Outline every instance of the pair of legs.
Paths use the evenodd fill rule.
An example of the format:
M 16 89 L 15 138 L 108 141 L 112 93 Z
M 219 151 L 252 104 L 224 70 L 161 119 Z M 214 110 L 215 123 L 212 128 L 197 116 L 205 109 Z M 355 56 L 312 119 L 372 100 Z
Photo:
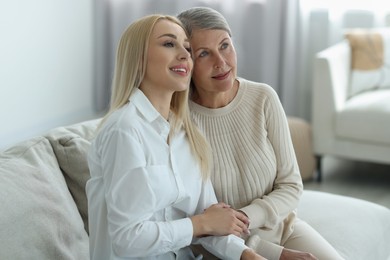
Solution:
M 311 226 L 305 222 L 299 219 L 296 219 L 294 227 L 294 231 L 284 243 L 283 246 L 286 248 L 306 252 L 310 252 L 320 260 L 341 260 L 343 259 L 337 251 L 315 230 Z

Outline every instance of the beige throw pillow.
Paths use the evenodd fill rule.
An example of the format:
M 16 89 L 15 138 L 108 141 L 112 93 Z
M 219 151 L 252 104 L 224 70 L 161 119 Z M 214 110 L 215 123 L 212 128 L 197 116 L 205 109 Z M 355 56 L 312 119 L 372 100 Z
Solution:
M 0 253 L 0 259 L 76 259 L 85 260 L 89 259 L 89 245 L 88 236 L 84 228 L 82 220 L 66 184 L 49 141 L 42 137 L 37 137 L 16 145 L 0 154 L 0 242 L 1 246 Z
M 68 188 L 76 204 L 84 223 L 85 230 L 89 233 L 88 226 L 88 207 L 85 189 L 86 183 L 90 177 L 87 161 L 87 153 L 90 145 L 90 141 L 71 133 L 68 134 L 55 140 L 50 140 L 58 160 L 58 162 L 65 178 Z
M 87 232 L 89 232 L 88 227 L 88 207 L 85 189 L 86 183 L 90 177 L 90 175 L 87 160 L 87 154 L 90 146 L 90 142 L 94 136 L 99 120 L 93 120 L 65 127 L 61 127 L 54 129 L 48 133 L 47 137 L 52 145 L 55 154 L 66 181 L 69 190 L 73 197 L 84 223 L 84 227 Z
M 349 92 L 349 97 L 368 91 L 377 89 L 390 87 L 390 28 L 377 28 L 375 29 L 355 29 L 347 31 L 345 35 L 349 42 L 351 47 L 351 78 Z

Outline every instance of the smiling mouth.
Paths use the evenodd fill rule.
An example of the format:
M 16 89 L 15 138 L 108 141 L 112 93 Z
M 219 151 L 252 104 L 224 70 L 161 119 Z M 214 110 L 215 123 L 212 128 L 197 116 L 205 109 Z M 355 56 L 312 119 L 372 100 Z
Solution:
M 229 71 L 223 74 L 221 74 L 211 77 L 218 80 L 222 80 L 228 77 L 230 73 L 230 69 Z
M 178 72 L 183 72 L 187 73 L 187 70 L 183 68 L 173 68 L 170 70 Z
M 175 71 L 173 72 L 187 73 L 187 70 L 184 68 L 172 68 L 169 70 Z

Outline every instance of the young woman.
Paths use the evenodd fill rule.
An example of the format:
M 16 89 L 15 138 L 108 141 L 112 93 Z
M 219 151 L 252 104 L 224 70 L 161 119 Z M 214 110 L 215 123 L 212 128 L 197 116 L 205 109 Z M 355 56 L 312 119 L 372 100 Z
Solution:
M 250 235 L 246 236 L 246 244 L 268 259 L 342 259 L 336 250 L 306 223 L 297 218 L 296 210 L 303 188 L 302 182 L 293 147 L 285 114 L 277 94 L 270 86 L 250 81 L 237 77 L 237 59 L 231 36 L 231 31 L 224 17 L 218 12 L 210 8 L 196 7 L 185 11 L 178 15 L 189 33 L 194 65 L 190 98 L 190 108 L 192 116 L 210 143 L 213 151 L 214 166 L 211 178 L 218 200 L 223 201 L 247 215 L 250 220 Z
M 247 247 L 239 236 L 247 230 L 248 220 L 242 213 L 238 213 L 225 204 L 217 202 L 209 178 L 210 153 L 208 144 L 191 122 L 188 110 L 188 90 L 193 63 L 189 51 L 190 46 L 185 32 L 180 22 L 172 16 L 151 15 L 134 22 L 123 34 L 118 47 L 110 110 L 103 119 L 96 137 L 92 143 L 88 156 L 91 177 L 86 186 L 89 211 L 90 249 L 91 259 L 191 259 L 195 257 L 188 246 L 193 243 L 200 243 L 211 252 L 225 259 L 264 259 Z

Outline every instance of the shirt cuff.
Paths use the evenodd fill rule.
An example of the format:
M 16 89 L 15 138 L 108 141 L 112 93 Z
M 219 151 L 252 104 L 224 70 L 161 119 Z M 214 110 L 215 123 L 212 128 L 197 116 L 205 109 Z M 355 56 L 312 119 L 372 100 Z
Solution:
M 250 248 L 244 244 L 244 240 L 234 235 L 230 235 L 228 236 L 212 236 L 201 238 L 197 241 L 202 244 L 205 249 L 214 255 L 221 259 L 236 260 L 240 260 L 243 250 Z
M 173 241 L 177 242 L 176 247 L 177 245 L 177 249 L 179 249 L 190 245 L 192 241 L 193 237 L 193 227 L 192 222 L 190 218 L 184 218 L 177 220 L 173 221 L 174 223 L 174 228 L 172 229 L 173 235 L 172 233 Z
M 226 254 L 228 257 L 224 259 L 230 259 L 230 255 L 231 257 L 231 259 L 241 260 L 241 256 L 244 250 L 249 248 L 249 247 L 245 245 L 244 240 L 233 235 L 229 235 L 228 238 L 237 240 L 237 242 L 235 243 L 230 243 L 226 251 Z

